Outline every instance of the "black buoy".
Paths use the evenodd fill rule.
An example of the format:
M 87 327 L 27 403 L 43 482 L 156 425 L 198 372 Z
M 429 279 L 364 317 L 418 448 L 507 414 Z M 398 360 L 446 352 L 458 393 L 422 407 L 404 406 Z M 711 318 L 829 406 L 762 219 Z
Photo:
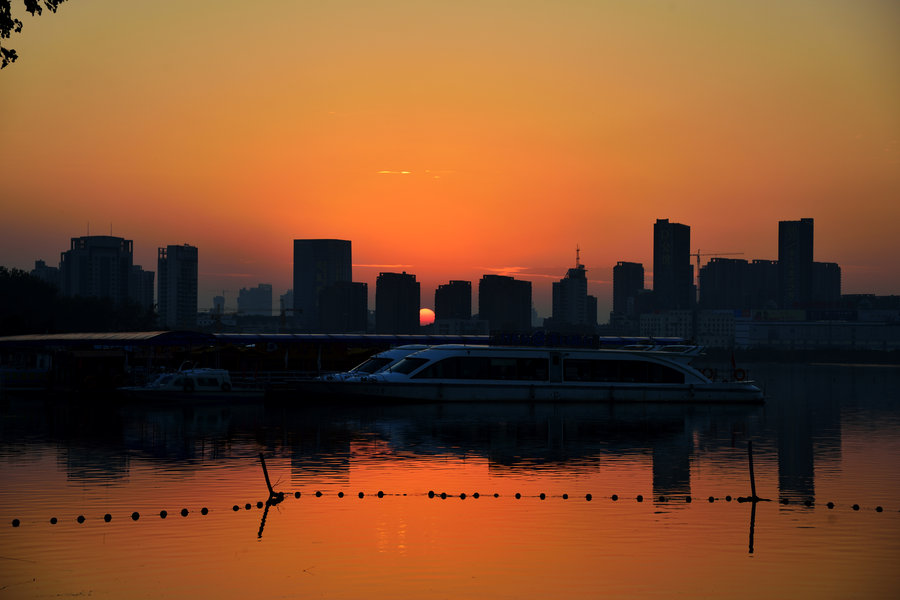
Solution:
M 563 493 L 562 498 L 564 499 L 564 500 L 569 498 L 567 497 L 569 497 L 567 493 Z
M 133 521 L 137 521 L 140 517 L 140 514 L 136 511 L 132 513 L 131 517 Z
M 685 502 L 687 503 L 691 503 L 692 501 L 692 497 L 689 495 L 685 497 Z
M 182 517 L 186 517 L 188 516 L 189 512 L 187 508 L 183 508 L 180 512 L 180 513 Z
M 643 502 L 643 496 L 639 494 L 636 498 L 637 502 Z
M 252 506 L 250 503 L 246 503 L 244 507 L 246 511 L 247 510 L 249 510 L 253 507 Z
M 476 493 L 473 493 L 473 497 L 476 499 L 478 499 L 480 496 L 478 492 L 474 492 Z
M 585 498 L 587 501 L 591 501 L 592 499 L 592 494 L 588 493 L 589 494 L 586 494 Z
M 234 505 L 232 510 L 236 512 L 240 510 L 240 507 L 238 505 Z
M 207 507 L 203 507 L 201 510 L 201 514 L 205 516 L 206 515 L 207 515 L 209 511 Z
M 517 492 L 515 495 L 516 500 L 517 499 L 521 499 L 521 494 Z
M 58 520 L 56 517 L 52 517 L 49 522 L 54 525 L 57 524 Z
M 83 515 L 79 515 L 76 519 L 76 521 L 80 524 L 84 523 L 85 522 L 85 518 Z
M 167 511 L 165 510 L 161 510 L 159 514 L 162 519 L 165 519 L 167 516 Z
M 447 497 L 447 496 L 446 492 L 442 492 L 440 495 L 441 499 L 446 499 Z
M 715 502 L 715 500 L 714 496 L 709 496 L 708 500 L 710 504 Z
M 322 492 L 320 491 L 316 491 L 315 495 L 317 496 L 315 497 L 320 497 L 322 496 Z
M 294 497 L 299 499 L 301 496 L 301 492 L 298 491 L 294 493 Z
M 876 506 L 875 510 L 880 513 L 883 512 L 883 507 L 880 506 Z
M 835 505 L 834 503 L 829 501 L 826 505 L 828 509 L 832 509 L 836 506 Z
M 466 500 L 466 495 L 465 493 L 461 493 L 460 495 L 460 499 L 464 500 L 465 498 Z
M 262 501 L 258 501 L 256 505 L 257 508 L 259 509 L 263 508 L 264 503 Z
M 359 491 L 358 496 L 360 499 L 364 498 L 365 495 L 364 492 L 360 492 Z M 381 493 L 379 497 L 383 497 L 383 493 L 382 495 Z
M 499 498 L 499 493 L 496 493 L 496 492 L 492 495 L 496 498 Z
M 617 501 L 618 500 L 618 496 L 615 494 L 614 493 L 611 497 L 611 498 L 613 501 Z
M 854 511 L 858 511 L 860 508 L 858 504 L 855 504 L 851 506 Z
M 20 526 L 20 522 L 19 519 L 13 519 L 11 523 L 12 525 L 12 527 L 18 527 Z
M 432 490 L 428 492 L 428 497 L 430 498 L 434 498 L 435 496 L 435 492 Z
M 110 522 L 112 518 L 111 514 L 108 513 L 104 515 L 104 521 L 108 523 L 109 522 Z
M 339 498 L 343 498 L 344 497 L 344 493 L 345 492 L 341 491 L 337 493 Z
M 725 495 L 727 496 L 725 498 L 727 502 L 731 502 L 732 501 L 732 497 L 729 495 Z
M 546 497 L 545 493 L 541 493 L 539 496 L 540 499 L 543 500 L 546 498 Z
M 380 490 L 377 493 L 378 498 L 383 498 L 384 496 L 384 492 Z M 360 492 L 362 498 L 362 491 L 361 493 Z
M 808 507 L 812 507 L 813 503 L 814 502 L 810 499 L 806 499 L 804 503 L 805 506 Z

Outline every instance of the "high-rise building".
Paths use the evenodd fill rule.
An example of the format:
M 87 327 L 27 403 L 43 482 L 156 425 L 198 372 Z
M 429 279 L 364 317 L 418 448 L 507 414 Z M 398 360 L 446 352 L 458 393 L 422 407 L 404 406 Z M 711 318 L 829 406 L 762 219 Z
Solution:
M 580 262 L 580 257 L 576 251 L 576 267 L 568 269 L 564 278 L 552 283 L 552 322 L 554 327 L 563 329 L 576 328 L 585 328 L 590 329 L 596 326 L 596 299 L 587 294 L 587 284 L 586 269 Z
M 722 258 L 713 258 L 700 269 L 698 277 L 699 283 L 699 306 L 704 309 L 742 309 L 753 308 L 750 303 L 748 284 L 749 278 L 749 264 L 747 260 Z
M 840 267 L 837 263 L 829 262 L 813 262 L 813 269 L 812 294 L 812 304 L 818 308 L 836 308 L 840 305 L 841 297 L 841 271 Z
M 254 288 L 242 288 L 239 292 L 237 303 L 238 313 L 245 315 L 253 315 L 272 316 L 272 303 L 273 297 L 271 284 L 259 284 Z
M 515 332 L 526 332 L 531 330 L 532 292 L 532 286 L 530 281 L 517 280 L 512 277 L 497 275 L 483 275 L 479 283 L 479 318 L 489 322 L 490 331 Z
M 129 298 L 139 306 L 148 310 L 152 310 L 154 302 L 155 273 L 152 271 L 145 271 L 138 265 L 132 265 L 129 282 Z
M 184 245 L 172 245 L 158 249 L 158 308 L 161 325 L 170 329 L 194 329 L 197 324 L 198 296 L 198 248 L 185 243 Z
M 321 330 L 328 333 L 363 333 L 367 332 L 368 300 L 368 287 L 366 283 L 340 281 L 323 288 L 319 298 L 319 318 Z
M 619 261 L 613 269 L 613 312 L 619 315 L 632 316 L 636 315 L 636 300 L 638 296 L 644 289 L 644 269 L 642 263 Z
M 781 307 L 786 308 L 805 308 L 810 304 L 813 284 L 814 222 L 812 218 L 804 218 L 797 221 L 780 221 L 778 232 L 779 287 L 781 298 Z
M 458 319 L 471 320 L 472 314 L 472 285 L 470 281 L 452 280 L 448 283 L 439 285 L 435 292 L 435 320 Z
M 129 297 L 129 282 L 132 276 L 133 256 L 133 242 L 119 237 L 107 236 L 83 236 L 71 239 L 70 249 L 62 253 L 59 272 L 62 294 L 73 296 L 108 298 L 119 305 Z
M 748 272 L 747 286 L 749 307 L 756 309 L 774 309 L 780 305 L 779 284 L 779 265 L 777 261 L 758 259 L 754 259 L 748 266 Z
M 376 333 L 385 334 L 408 334 L 415 333 L 419 330 L 420 284 L 412 274 L 383 272 L 379 274 L 376 283 Z
M 294 241 L 293 268 L 293 318 L 297 328 L 302 331 L 323 331 L 319 317 L 319 307 L 320 295 L 325 288 L 337 282 L 352 282 L 351 242 L 347 240 L 333 239 L 298 239 Z
M 664 310 L 681 310 L 693 308 L 695 296 L 693 281 L 693 267 L 690 260 L 690 226 L 670 222 L 666 219 L 658 219 L 654 226 L 654 244 L 653 289 L 657 308 Z

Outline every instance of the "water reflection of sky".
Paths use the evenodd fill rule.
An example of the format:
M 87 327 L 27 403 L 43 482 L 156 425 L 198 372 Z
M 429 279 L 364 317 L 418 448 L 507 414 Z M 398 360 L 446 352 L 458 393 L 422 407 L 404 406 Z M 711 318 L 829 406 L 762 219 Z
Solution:
M 862 589 L 872 597 L 888 597 L 899 588 L 893 565 L 900 556 L 899 410 L 891 401 L 898 369 L 781 366 L 754 368 L 772 398 L 765 406 L 475 406 L 311 407 L 249 405 L 230 407 L 89 407 L 67 403 L 6 400 L 0 422 L 0 520 L 20 519 L 22 527 L 0 527 L 4 585 L 19 597 L 91 592 L 94 597 L 150 596 L 162 585 L 176 597 L 213 590 L 221 597 L 296 595 L 420 597 L 427 594 L 475 597 L 592 596 L 600 588 L 615 597 L 653 597 L 672 590 L 690 595 L 769 596 L 832 597 Z M 754 553 L 749 554 L 750 507 L 724 498 L 748 494 L 747 441 L 753 440 L 758 494 L 776 501 L 758 506 L 753 529 Z M 257 455 L 263 451 L 276 489 L 301 493 L 264 513 L 254 506 L 267 495 Z

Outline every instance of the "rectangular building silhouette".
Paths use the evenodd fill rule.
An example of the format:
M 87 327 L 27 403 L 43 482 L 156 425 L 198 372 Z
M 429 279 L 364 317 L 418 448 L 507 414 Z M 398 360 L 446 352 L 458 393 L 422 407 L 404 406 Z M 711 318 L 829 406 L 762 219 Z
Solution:
M 293 256 L 293 317 L 296 328 L 301 331 L 310 332 L 323 332 L 319 314 L 320 295 L 326 287 L 339 282 L 352 282 L 351 242 L 347 240 L 333 239 L 298 239 L 294 241 Z
M 690 260 L 690 226 L 670 222 L 666 219 L 658 219 L 654 225 L 653 280 L 654 299 L 658 310 L 682 310 L 694 308 L 695 296 L 693 281 L 693 267 Z
M 184 245 L 171 245 L 158 249 L 158 304 L 161 326 L 171 329 L 195 329 L 197 325 L 198 297 L 198 248 L 185 243 Z
M 412 274 L 383 272 L 378 275 L 376 282 L 376 333 L 383 334 L 409 334 L 416 333 L 419 329 L 420 293 L 420 284 Z
M 528 332 L 531 328 L 532 286 L 530 281 L 517 280 L 510 276 L 492 275 L 483 275 L 479 283 L 479 318 L 489 322 L 490 332 Z
M 470 281 L 452 280 L 448 283 L 439 285 L 435 292 L 435 320 L 458 319 L 469 320 L 472 316 L 472 285 Z

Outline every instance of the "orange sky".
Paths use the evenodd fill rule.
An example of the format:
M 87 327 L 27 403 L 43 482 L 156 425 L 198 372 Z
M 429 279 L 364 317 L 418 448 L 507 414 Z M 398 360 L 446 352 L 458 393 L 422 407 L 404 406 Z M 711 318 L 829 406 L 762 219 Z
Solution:
M 39 257 L 54 266 L 74 235 L 110 233 L 134 240 L 136 262 L 154 271 L 158 245 L 189 243 L 200 247 L 200 308 L 223 290 L 233 308 L 238 289 L 271 282 L 277 295 L 291 286 L 292 239 L 334 237 L 353 240 L 354 279 L 373 286 L 379 270 L 406 270 L 422 281 L 422 306 L 433 306 L 433 287 L 451 279 L 478 280 L 483 273 L 505 272 L 534 281 L 534 303 L 542 317 L 550 311 L 550 283 L 573 265 L 576 243 L 600 303 L 600 322 L 610 309 L 612 266 L 619 260 L 641 261 L 652 272 L 652 224 L 659 217 L 690 225 L 695 250 L 743 252 L 745 258 L 777 259 L 777 220 L 811 217 L 816 221 L 815 259 L 841 263 L 844 292 L 900 293 L 900 35 L 900 5 L 891 0 L 746 2 L 492 1 L 216 2 L 216 6 L 155 0 L 70 0 L 56 13 L 33 18 L 13 2 L 25 30 L 8 41 L 21 58 L 0 73 L 0 265 L 30 269 Z

